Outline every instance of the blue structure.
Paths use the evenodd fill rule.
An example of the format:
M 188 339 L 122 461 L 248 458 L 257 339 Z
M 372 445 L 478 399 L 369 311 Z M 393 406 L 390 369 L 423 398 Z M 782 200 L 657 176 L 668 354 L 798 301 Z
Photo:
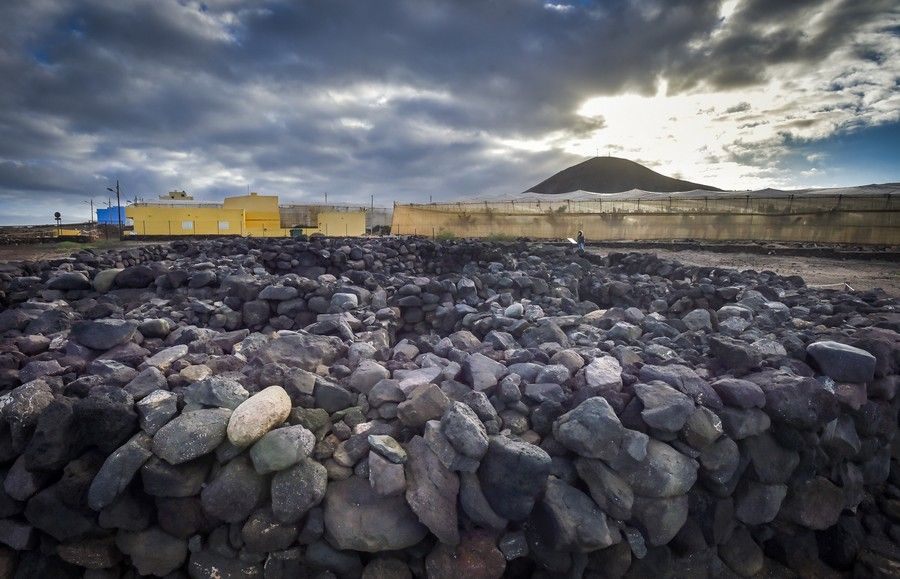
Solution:
M 97 218 L 97 223 L 103 225 L 118 225 L 119 221 L 119 216 L 121 216 L 121 221 L 124 225 L 126 221 L 126 214 L 124 206 L 117 206 L 119 207 L 99 208 L 96 210 Z M 116 210 L 118 210 L 118 216 Z

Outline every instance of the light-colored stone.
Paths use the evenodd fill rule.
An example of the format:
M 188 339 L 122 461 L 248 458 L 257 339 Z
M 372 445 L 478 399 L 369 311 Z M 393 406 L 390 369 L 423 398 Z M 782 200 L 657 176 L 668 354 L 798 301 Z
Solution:
M 246 447 L 260 439 L 270 430 L 286 420 L 291 410 L 291 401 L 286 391 L 280 386 L 270 386 L 249 398 L 238 406 L 231 415 L 227 429 L 227 435 L 230 442 L 238 447 Z

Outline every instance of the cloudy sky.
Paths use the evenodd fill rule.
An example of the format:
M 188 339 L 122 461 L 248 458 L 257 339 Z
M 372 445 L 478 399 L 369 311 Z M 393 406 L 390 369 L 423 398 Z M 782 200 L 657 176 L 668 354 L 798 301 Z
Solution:
M 119 179 L 127 197 L 153 198 L 176 187 L 208 200 L 253 189 L 294 202 L 330 200 L 367 202 L 375 194 L 376 204 L 522 191 L 559 170 L 599 153 L 630 158 L 668 174 L 729 189 L 850 185 L 900 180 L 900 5 L 894 0 L 660 0 L 543 2 L 539 0 L 282 0 L 33 0 L 0 2 L 0 182 L 1 223 L 46 223 L 56 209 L 68 220 L 87 219 L 89 198 L 106 202 L 105 188 Z

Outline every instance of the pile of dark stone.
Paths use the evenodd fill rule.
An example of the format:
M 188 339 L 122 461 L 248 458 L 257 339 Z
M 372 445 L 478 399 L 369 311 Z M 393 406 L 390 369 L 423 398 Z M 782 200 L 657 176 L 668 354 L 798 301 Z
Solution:
M 801 279 L 762 272 L 693 267 L 641 252 L 579 257 L 566 247 L 388 238 L 367 240 L 211 240 L 104 253 L 80 252 L 69 259 L 21 264 L 0 274 L 0 480 L 0 577 L 453 577 L 884 577 L 900 575 L 900 447 L 897 441 L 900 303 L 881 292 L 812 291 Z

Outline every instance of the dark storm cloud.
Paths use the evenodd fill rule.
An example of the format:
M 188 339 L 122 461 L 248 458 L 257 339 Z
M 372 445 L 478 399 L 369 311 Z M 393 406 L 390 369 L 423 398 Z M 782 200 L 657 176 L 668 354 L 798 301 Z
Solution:
M 555 144 L 588 136 L 603 127 L 604 118 L 584 119 L 575 112 L 587 97 L 625 92 L 655 94 L 659 78 L 668 77 L 670 93 L 706 82 L 716 86 L 737 86 L 762 80 L 769 64 L 793 60 L 815 61 L 846 41 L 846 30 L 875 18 L 884 2 L 841 2 L 822 15 L 816 32 L 807 34 L 801 24 L 826 3 L 746 0 L 734 14 L 735 22 L 721 30 L 720 0 L 569 2 L 554 8 L 536 0 L 482 2 L 422 0 L 359 1 L 155 0 L 36 0 L 0 4 L 0 201 L 39 207 L 43 215 L 51 204 L 105 195 L 105 186 L 118 177 L 129 192 L 151 198 L 171 188 L 187 188 L 201 198 L 219 198 L 251 187 L 294 200 L 317 198 L 327 190 L 331 198 L 364 202 L 374 193 L 381 202 L 521 190 L 578 159 Z M 554 135 L 548 150 L 532 152 L 502 144 L 541 138 Z M 873 47 L 859 47 L 860 58 L 875 59 Z
M 674 67 L 679 73 L 671 86 L 676 90 L 684 90 L 703 83 L 713 88 L 730 89 L 756 84 L 765 80 L 768 69 L 773 65 L 788 63 L 817 63 L 845 45 L 860 27 L 880 20 L 897 7 L 895 0 L 841 0 L 831 3 L 820 0 L 742 0 L 722 31 L 700 50 L 678 62 Z M 870 55 L 860 54 L 860 59 L 871 59 Z

